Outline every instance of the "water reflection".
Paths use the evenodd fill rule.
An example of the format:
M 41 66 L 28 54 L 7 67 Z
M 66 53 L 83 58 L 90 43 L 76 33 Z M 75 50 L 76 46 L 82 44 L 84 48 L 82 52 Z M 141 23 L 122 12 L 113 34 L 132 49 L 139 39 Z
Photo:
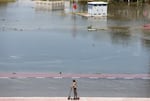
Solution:
M 142 39 L 142 42 L 144 46 L 144 48 L 148 49 L 146 50 L 150 52 L 150 37 L 146 37 Z
M 130 38 L 131 36 L 128 28 L 122 28 L 124 29 L 116 28 L 111 28 L 110 32 L 111 40 L 112 38 L 112 43 L 124 45 L 128 46 L 130 43 L 131 38 L 130 40 Z
M 143 18 L 143 10 L 144 6 L 130 6 L 126 4 L 122 3 L 120 3 L 120 4 L 116 6 L 117 5 L 111 4 L 109 5 L 108 12 L 112 17 L 115 17 L 113 18 L 120 20 L 118 19 L 123 20 L 133 20 Z
M 150 72 L 150 53 L 149 55 L 150 51 L 150 37 L 148 38 L 142 39 L 142 43 L 144 47 L 142 48 L 145 48 L 148 54 L 147 54 L 149 57 L 149 64 L 148 62 L 149 74 Z
M 71 34 L 72 32 L 72 37 L 74 37 L 75 39 L 77 32 L 77 28 L 76 19 L 76 15 L 72 15 L 73 23 L 72 30 Z

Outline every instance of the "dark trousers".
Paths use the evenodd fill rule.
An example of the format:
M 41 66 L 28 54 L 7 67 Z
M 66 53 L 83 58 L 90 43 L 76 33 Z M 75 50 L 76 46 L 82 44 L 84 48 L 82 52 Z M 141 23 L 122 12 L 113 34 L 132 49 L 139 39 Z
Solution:
M 77 88 L 73 88 L 74 92 L 74 98 L 77 98 Z

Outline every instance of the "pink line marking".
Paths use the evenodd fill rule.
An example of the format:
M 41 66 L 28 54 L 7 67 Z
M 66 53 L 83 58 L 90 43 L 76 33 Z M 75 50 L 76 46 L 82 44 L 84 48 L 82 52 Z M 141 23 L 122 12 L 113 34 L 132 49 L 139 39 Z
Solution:
M 33 78 L 37 77 L 46 78 L 54 78 L 58 77 L 65 78 L 72 78 L 76 77 L 83 78 L 117 78 L 115 79 L 119 78 L 117 79 L 122 78 L 136 78 L 134 79 L 138 78 L 136 79 L 140 78 L 138 79 L 146 78 L 150 78 L 150 74 L 67 74 L 51 73 L 0 73 L 0 78 L 6 78 L 4 77 L 13 78 L 21 78 L 21 77 L 23 78 L 27 78 L 31 77 Z

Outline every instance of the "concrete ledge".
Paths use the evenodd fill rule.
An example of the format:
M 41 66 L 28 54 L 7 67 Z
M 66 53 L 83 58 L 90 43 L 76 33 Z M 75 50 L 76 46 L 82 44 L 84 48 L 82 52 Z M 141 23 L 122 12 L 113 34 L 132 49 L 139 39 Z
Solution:
M 0 101 L 68 101 L 67 97 L 0 97 Z M 119 97 L 81 97 L 79 101 L 150 101 L 150 98 L 133 98 Z

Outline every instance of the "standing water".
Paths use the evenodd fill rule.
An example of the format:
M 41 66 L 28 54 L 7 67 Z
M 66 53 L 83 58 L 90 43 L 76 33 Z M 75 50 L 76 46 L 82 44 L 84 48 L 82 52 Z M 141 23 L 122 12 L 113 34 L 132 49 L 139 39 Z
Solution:
M 40 8 L 35 7 L 35 2 L 27 0 L 20 0 L 10 3 L 0 4 L 0 71 L 3 72 L 54 72 L 77 73 L 150 73 L 150 31 L 142 29 L 143 24 L 150 22 L 150 20 L 147 15 L 145 16 L 142 14 L 149 9 L 150 5 L 140 6 L 130 6 L 126 5 L 122 6 L 109 5 L 108 10 L 108 15 L 111 15 L 106 18 L 89 18 L 71 14 L 72 10 L 69 3 L 69 5 L 65 5 L 65 10 L 47 10 Z M 77 11 L 85 11 L 85 4 L 79 3 L 77 7 Z M 91 26 L 103 29 L 98 31 L 88 31 L 87 28 L 90 24 Z

